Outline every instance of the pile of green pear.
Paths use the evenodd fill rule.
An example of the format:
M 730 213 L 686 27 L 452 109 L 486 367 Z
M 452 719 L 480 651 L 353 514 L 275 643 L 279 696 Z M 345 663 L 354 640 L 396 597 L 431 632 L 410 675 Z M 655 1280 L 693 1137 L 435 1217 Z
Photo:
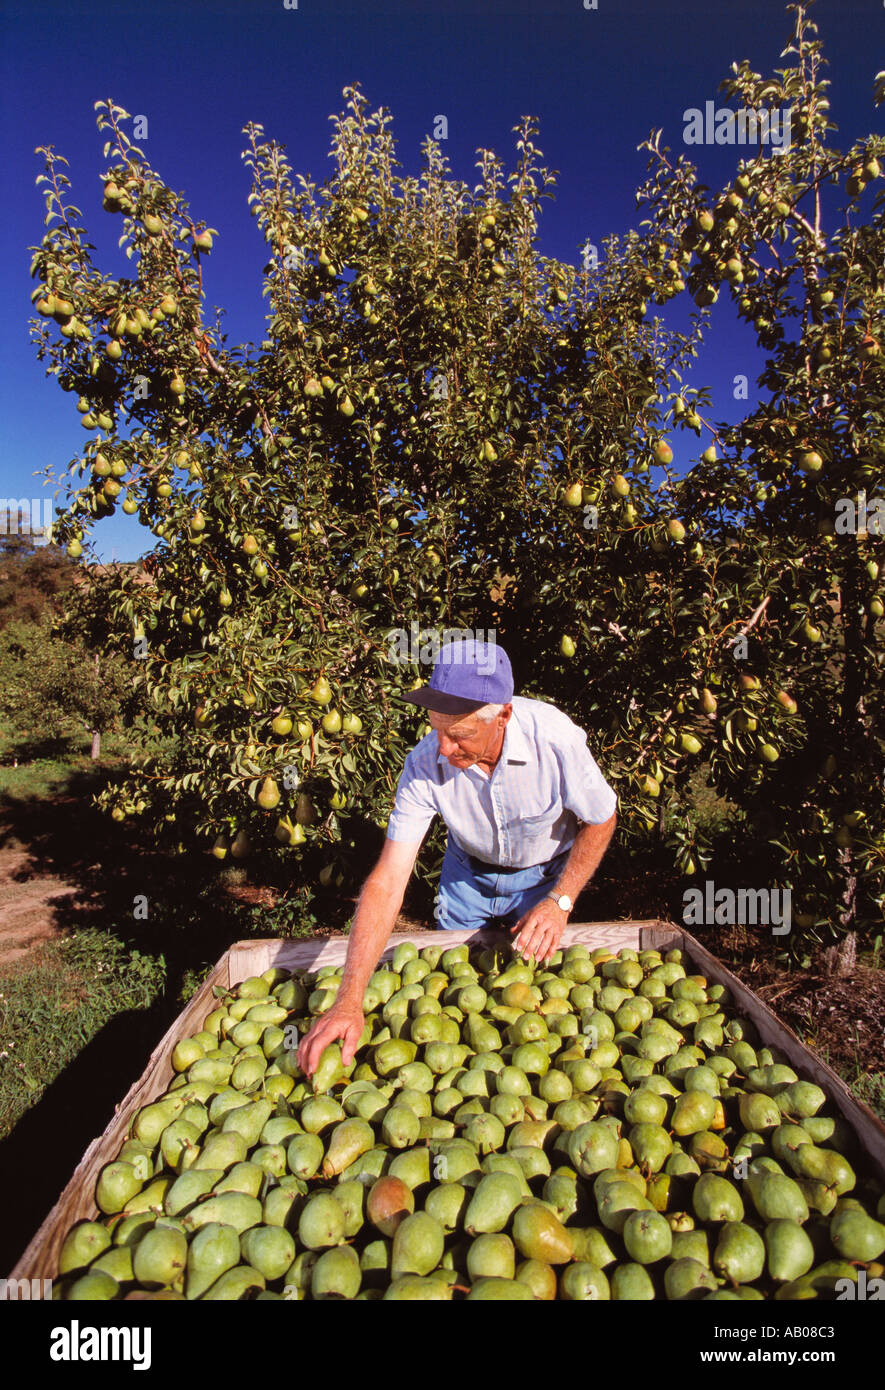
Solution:
M 734 1009 L 727 988 L 688 971 L 679 950 L 608 950 L 570 944 L 545 965 L 520 961 L 509 949 L 401 943 L 371 979 L 364 998 L 365 1027 L 355 1059 L 345 1067 L 339 1043 L 327 1046 L 312 1079 L 297 1066 L 297 1041 L 334 1002 L 343 970 L 326 966 L 306 975 L 272 968 L 222 993 L 200 1032 L 177 1043 L 171 1057 L 176 1076 L 165 1093 L 137 1113 L 121 1152 L 100 1172 L 94 1197 L 102 1219 L 77 1223 L 65 1236 L 53 1297 L 71 1299 L 703 1300 L 841 1298 L 863 1268 L 871 1278 L 885 1275 L 885 1200 L 881 1183 L 864 1170 L 856 1136 L 816 1085 L 800 1078 Z

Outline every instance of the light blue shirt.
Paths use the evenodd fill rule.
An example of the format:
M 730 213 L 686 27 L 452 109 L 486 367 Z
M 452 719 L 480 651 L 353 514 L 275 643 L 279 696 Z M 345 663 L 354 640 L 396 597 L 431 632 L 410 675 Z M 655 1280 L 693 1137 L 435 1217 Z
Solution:
M 502 753 L 490 776 L 478 767 L 455 769 L 441 752 L 435 732 L 426 735 L 407 756 L 387 828 L 387 839 L 411 843 L 421 842 L 436 813 L 441 815 L 456 843 L 469 854 L 485 862 L 503 867 L 526 867 L 547 862 L 573 844 L 580 823 L 602 823 L 611 817 L 618 801 L 615 793 L 605 780 L 587 745 L 587 735 L 566 714 L 546 702 L 513 696 L 513 712 L 505 730 Z

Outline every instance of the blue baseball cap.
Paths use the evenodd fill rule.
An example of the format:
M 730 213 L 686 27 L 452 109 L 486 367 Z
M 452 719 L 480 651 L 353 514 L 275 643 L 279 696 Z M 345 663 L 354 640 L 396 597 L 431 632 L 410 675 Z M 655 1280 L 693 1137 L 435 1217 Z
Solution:
M 428 685 L 400 696 L 406 701 L 443 714 L 465 714 L 491 703 L 507 704 L 513 699 L 514 683 L 510 661 L 505 651 L 498 644 L 467 639 L 451 642 L 441 648 Z

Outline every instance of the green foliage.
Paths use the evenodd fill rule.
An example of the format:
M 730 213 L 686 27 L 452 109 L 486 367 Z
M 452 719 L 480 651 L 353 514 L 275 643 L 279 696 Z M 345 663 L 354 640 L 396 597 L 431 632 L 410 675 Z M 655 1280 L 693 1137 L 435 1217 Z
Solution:
M 8 511 L 0 516 L 0 629 L 11 621 L 33 622 L 59 609 L 61 600 L 69 591 L 77 572 L 75 565 L 53 545 L 37 544 L 26 534 L 19 534 L 21 520 Z
M 69 937 L 49 942 L 25 962 L 0 969 L 0 1136 L 6 1135 L 60 1073 L 114 1015 L 128 1009 L 147 1009 L 158 997 L 165 985 L 165 959 L 127 948 L 119 938 L 92 928 L 72 933 Z
M 116 655 L 101 656 L 80 641 L 61 638 L 50 614 L 46 613 L 35 621 L 13 620 L 0 630 L 0 714 L 5 744 L 23 754 L 42 749 L 61 749 L 87 731 L 118 728 L 123 713 L 134 709 L 138 701 L 133 689 L 131 668 Z
M 580 723 L 619 798 L 620 829 L 628 848 L 655 841 L 685 874 L 712 870 L 715 830 L 698 825 L 691 778 L 701 758 L 719 803 L 733 805 L 731 857 L 759 882 L 790 887 L 804 932 L 871 926 L 885 902 L 880 534 L 839 535 L 832 521 L 840 502 L 876 485 L 882 466 L 885 223 L 881 196 L 861 218 L 858 203 L 885 153 L 885 139 L 859 140 L 847 157 L 833 148 L 818 43 L 800 5 L 787 67 L 768 80 L 737 64 L 725 92 L 743 107 L 795 106 L 794 143 L 777 157 L 756 146 L 730 186 L 712 196 L 683 152 L 674 160 L 652 133 L 640 230 L 606 240 L 599 266 L 562 264 L 538 253 L 539 212 L 556 179 L 540 162 L 530 117 L 518 124 L 514 169 L 482 149 L 475 191 L 452 178 L 437 143 L 425 141 L 421 179 L 400 177 L 386 111 L 371 112 L 355 87 L 333 129 L 334 175 L 322 189 L 292 173 L 282 147 L 246 126 L 251 207 L 266 244 L 267 339 L 233 348 L 203 308 L 210 235 L 127 139 L 122 109 L 97 103 L 106 144 L 105 209 L 120 216 L 134 278 L 117 280 L 97 270 L 58 155 L 44 149 L 47 231 L 34 259 L 37 353 L 83 405 L 90 438 L 70 468 L 69 499 L 56 533 L 80 549 L 90 526 L 115 508 L 114 476 L 156 543 L 143 575 L 115 570 L 90 589 L 88 618 L 109 649 L 127 657 L 169 749 L 103 798 L 120 815 L 135 807 L 167 843 L 216 842 L 219 857 L 258 845 L 292 858 L 314 849 L 337 884 L 351 809 L 382 827 L 418 719 L 396 696 L 424 670 L 391 659 L 391 629 L 492 629 L 514 657 L 519 690 L 552 700 Z M 759 404 L 733 429 L 710 419 L 710 391 L 686 380 L 723 284 L 768 354 Z M 687 334 L 672 333 L 647 308 L 689 292 L 699 306 Z M 816 201 L 818 187 L 846 179 L 843 224 L 828 232 Z M 699 435 L 704 448 L 684 478 L 673 470 L 669 431 Z M 282 797 L 272 813 L 256 805 L 267 778 Z M 270 727 L 281 706 L 294 722 L 288 735 Z M 335 714 L 358 716 L 356 731 L 337 732 Z

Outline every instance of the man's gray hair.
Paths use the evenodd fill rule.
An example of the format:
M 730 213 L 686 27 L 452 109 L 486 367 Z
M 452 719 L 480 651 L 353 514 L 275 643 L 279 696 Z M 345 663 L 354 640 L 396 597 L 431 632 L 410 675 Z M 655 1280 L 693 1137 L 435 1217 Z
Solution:
M 483 722 L 490 722 L 499 715 L 505 706 L 501 703 L 490 703 L 480 708 L 475 711 L 476 717 Z

